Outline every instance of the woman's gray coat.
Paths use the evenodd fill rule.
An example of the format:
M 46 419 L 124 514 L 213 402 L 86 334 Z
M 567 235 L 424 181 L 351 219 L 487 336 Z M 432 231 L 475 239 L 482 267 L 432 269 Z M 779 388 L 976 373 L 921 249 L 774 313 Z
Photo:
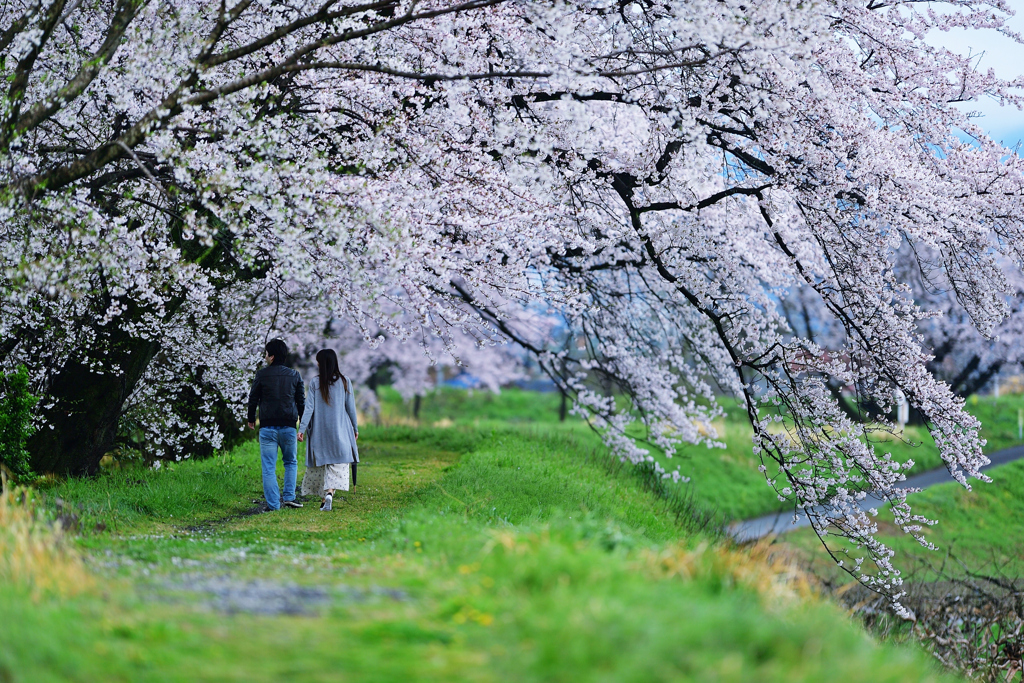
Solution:
M 306 467 L 359 462 L 355 433 L 358 429 L 354 397 L 349 383 L 349 391 L 345 390 L 343 380 L 339 379 L 330 387 L 330 404 L 325 403 L 320 392 L 320 380 L 317 376 L 309 383 L 306 402 L 299 429 L 299 433 L 305 433 L 307 446 L 306 455 Z

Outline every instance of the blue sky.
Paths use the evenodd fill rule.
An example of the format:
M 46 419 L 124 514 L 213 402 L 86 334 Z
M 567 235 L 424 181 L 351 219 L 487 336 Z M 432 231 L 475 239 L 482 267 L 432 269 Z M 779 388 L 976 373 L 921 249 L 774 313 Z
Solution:
M 937 45 L 943 45 L 949 49 L 962 54 L 979 56 L 977 67 L 986 72 L 990 67 L 1001 77 L 1011 79 L 1024 74 L 1024 46 L 993 31 L 967 30 L 946 32 L 933 31 L 928 37 L 928 42 Z M 964 110 L 979 111 L 985 115 L 976 122 L 996 139 L 1011 147 L 1021 140 L 1024 148 L 1024 112 L 1012 107 L 1001 107 L 991 99 L 986 99 L 963 106 Z M 1008 4 L 1018 13 L 1009 22 L 1010 28 L 1024 35 L 1024 0 L 1009 0 Z

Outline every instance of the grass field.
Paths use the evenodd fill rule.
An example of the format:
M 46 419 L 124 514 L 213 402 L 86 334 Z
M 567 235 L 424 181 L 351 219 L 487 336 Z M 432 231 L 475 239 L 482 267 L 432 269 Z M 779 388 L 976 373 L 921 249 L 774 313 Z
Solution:
M 946 681 L 930 657 L 915 649 L 878 645 L 836 608 L 819 599 L 787 560 L 764 549 L 734 549 L 690 519 L 691 501 L 640 472 L 619 466 L 574 429 L 541 424 L 454 429 L 362 428 L 360 483 L 332 513 L 320 513 L 312 503 L 303 509 L 247 515 L 260 491 L 256 445 L 250 443 L 225 456 L 153 470 L 114 470 L 94 479 L 65 482 L 44 491 L 46 515 L 62 514 L 81 529 L 72 549 L 42 540 L 33 562 L 82 575 L 66 588 L 38 584 L 0 565 L 0 681 L 566 681 Z M 48 526 L 0 525 L 0 548 L 23 548 L 22 536 L 47 539 Z M 21 509 L 9 499 L 0 511 Z

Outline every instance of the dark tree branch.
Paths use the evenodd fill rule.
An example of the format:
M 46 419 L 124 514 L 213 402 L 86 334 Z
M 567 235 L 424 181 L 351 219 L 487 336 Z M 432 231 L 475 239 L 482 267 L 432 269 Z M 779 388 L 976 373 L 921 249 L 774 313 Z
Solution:
M 55 114 L 64 104 L 77 98 L 97 76 L 103 66 L 107 64 L 116 51 L 126 30 L 137 13 L 138 3 L 133 0 L 119 0 L 118 4 L 102 45 L 82 66 L 73 78 L 53 95 L 34 106 L 16 121 L 13 127 L 12 138 L 34 128 Z M 5 143 L 9 145 L 10 139 L 6 139 Z
M 0 149 L 7 149 L 14 134 L 13 122 L 17 120 L 20 115 L 21 104 L 28 86 L 28 81 L 36 60 L 50 37 L 63 12 L 66 0 L 55 0 L 44 17 L 40 21 L 38 27 L 41 33 L 40 37 L 34 41 L 28 52 L 18 63 L 11 79 L 7 97 L 8 101 L 9 112 L 0 125 Z

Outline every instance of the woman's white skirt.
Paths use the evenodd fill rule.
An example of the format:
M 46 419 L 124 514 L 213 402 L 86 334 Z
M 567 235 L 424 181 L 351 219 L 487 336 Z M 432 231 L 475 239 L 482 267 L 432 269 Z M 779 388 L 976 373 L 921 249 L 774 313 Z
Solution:
M 313 495 L 323 497 L 329 489 L 348 491 L 350 487 L 350 464 L 344 463 L 321 466 L 307 467 L 302 482 L 301 491 L 302 495 Z

